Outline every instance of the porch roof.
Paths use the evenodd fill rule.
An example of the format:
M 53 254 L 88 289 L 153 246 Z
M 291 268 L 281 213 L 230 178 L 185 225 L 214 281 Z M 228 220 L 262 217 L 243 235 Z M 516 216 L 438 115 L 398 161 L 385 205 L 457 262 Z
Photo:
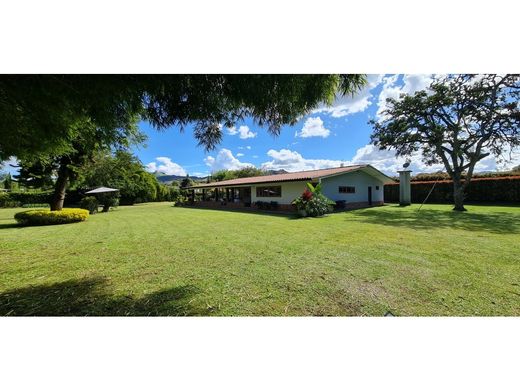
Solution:
M 209 183 L 205 183 L 192 186 L 187 188 L 193 189 L 204 188 L 227 187 L 248 185 L 264 183 L 269 183 L 295 181 L 306 181 L 318 180 L 327 177 L 360 170 L 366 170 L 367 173 L 373 176 L 378 176 L 385 184 L 394 182 L 395 181 L 370 165 L 365 164 L 363 165 L 356 165 L 341 167 L 304 171 L 289 173 L 241 178 Z

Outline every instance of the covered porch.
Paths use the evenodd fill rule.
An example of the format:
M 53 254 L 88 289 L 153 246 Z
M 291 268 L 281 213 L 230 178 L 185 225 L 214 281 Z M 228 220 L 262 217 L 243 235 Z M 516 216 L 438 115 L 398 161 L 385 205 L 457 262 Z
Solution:
M 219 187 L 193 188 L 189 189 L 189 205 L 196 206 L 214 208 L 251 208 L 252 204 L 251 197 L 251 186 L 238 186 L 236 187 Z

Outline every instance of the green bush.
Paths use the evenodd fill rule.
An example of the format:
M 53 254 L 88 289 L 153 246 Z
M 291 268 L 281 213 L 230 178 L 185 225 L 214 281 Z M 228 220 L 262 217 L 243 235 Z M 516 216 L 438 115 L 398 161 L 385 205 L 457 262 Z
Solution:
M 16 213 L 14 217 L 18 223 L 25 225 L 49 225 L 70 223 L 79 222 L 86 220 L 89 214 L 88 210 L 72 208 L 67 209 L 62 209 L 61 211 L 39 210 L 32 210 Z
M 0 192 L 0 208 L 11 208 L 20 207 L 21 203 L 18 201 L 14 200 L 11 198 L 9 193 L 4 192 Z
M 81 209 L 83 209 L 88 210 L 90 214 L 93 214 L 97 212 L 98 206 L 98 201 L 96 197 L 94 196 L 86 196 L 81 200 L 79 205 Z
M 173 205 L 176 206 L 180 206 L 187 205 L 189 202 L 189 198 L 185 195 L 178 193 L 174 199 L 173 200 Z
M 50 203 L 52 199 L 53 191 L 35 191 L 33 192 L 11 192 L 8 194 L 11 200 L 20 202 L 20 204 L 39 204 Z
M 105 194 L 101 194 L 99 198 L 100 203 L 102 203 L 103 207 L 102 212 L 108 212 L 111 207 L 117 207 L 119 204 L 119 199 L 117 195 L 112 193 L 109 193 Z
M 516 203 L 520 202 L 520 178 L 518 177 L 504 177 L 478 178 L 472 179 L 466 191 L 465 198 L 465 202 L 479 202 Z M 437 182 L 433 188 L 434 182 L 411 182 L 411 199 L 413 203 L 422 203 L 425 199 L 429 192 L 433 189 L 428 199 L 428 203 L 453 203 L 453 184 L 451 180 L 445 180 L 447 181 Z M 399 202 L 399 184 L 390 184 L 384 186 L 384 198 L 386 202 Z
M 24 204 L 20 207 L 27 208 L 48 208 L 51 206 L 47 203 L 39 203 L 37 204 Z

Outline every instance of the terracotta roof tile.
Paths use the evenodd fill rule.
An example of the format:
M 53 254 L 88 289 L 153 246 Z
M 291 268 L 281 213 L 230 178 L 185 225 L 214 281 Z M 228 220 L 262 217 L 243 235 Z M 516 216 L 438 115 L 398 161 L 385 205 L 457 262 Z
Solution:
M 341 167 L 296 172 L 280 174 L 260 176 L 234 179 L 196 185 L 188 188 L 194 188 L 219 187 L 252 184 L 271 182 L 300 181 L 298 180 L 311 180 L 318 179 L 323 177 L 356 170 L 368 166 L 365 164 L 363 165 L 356 165 Z

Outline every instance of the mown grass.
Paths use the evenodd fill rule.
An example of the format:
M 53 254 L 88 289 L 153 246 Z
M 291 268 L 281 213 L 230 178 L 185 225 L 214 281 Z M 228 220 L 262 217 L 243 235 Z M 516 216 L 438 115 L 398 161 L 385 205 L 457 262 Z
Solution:
M 90 216 L 88 221 L 76 224 L 34 227 L 18 227 L 12 218 L 17 209 L 0 209 L 0 315 L 218 315 L 222 316 L 345 315 L 381 316 L 388 312 L 402 316 L 449 315 L 520 315 L 520 207 L 468 206 L 468 213 L 454 213 L 448 205 L 427 205 L 418 213 L 418 206 L 403 208 L 394 205 L 335 214 L 318 219 L 296 219 L 286 216 L 252 213 L 175 208 L 166 203 L 119 207 L 116 211 Z

